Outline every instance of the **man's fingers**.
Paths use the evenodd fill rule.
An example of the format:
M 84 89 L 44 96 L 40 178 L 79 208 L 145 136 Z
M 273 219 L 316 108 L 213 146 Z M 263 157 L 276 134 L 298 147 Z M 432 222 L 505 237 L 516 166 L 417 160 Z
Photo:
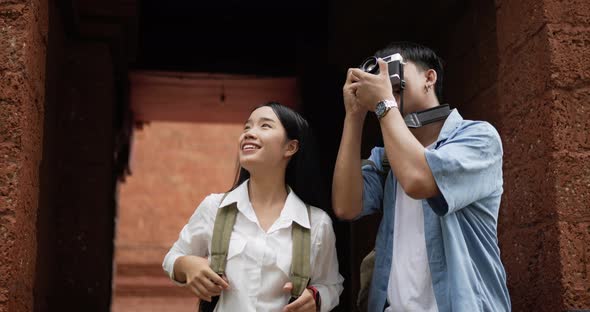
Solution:
M 359 82 L 348 83 L 344 85 L 343 91 L 348 93 L 355 94 L 356 92 L 356 91 L 362 83 L 362 82 L 359 81 Z
M 388 68 L 388 64 L 380 58 L 379 57 L 378 62 L 380 71 L 380 75 L 387 77 L 389 77 Z
M 345 85 L 348 84 L 356 82 L 360 80 L 360 78 L 356 75 L 353 73 L 353 69 L 352 68 L 348 70 L 346 80 Z
M 349 70 L 349 74 L 352 76 L 356 77 L 357 80 L 365 79 L 369 77 L 374 76 L 373 74 L 367 73 L 357 68 L 352 68 Z

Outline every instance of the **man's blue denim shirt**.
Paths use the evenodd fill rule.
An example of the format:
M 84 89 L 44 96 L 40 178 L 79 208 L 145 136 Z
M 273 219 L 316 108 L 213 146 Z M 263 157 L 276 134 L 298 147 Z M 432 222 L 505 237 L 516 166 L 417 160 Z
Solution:
M 510 311 L 510 300 L 506 283 L 506 275 L 501 261 L 497 238 L 497 221 L 503 187 L 502 168 L 502 144 L 497 131 L 487 122 L 463 120 L 457 110 L 453 110 L 445 122 L 433 149 L 425 150 L 425 156 L 442 195 L 423 201 L 425 238 L 434 291 L 439 311 Z M 380 171 L 384 148 L 375 147 L 369 159 L 379 168 L 368 165 L 362 167 L 364 183 L 362 216 L 377 212 L 383 208 L 383 216 L 377 236 L 375 266 L 369 296 L 369 312 L 382 312 L 386 304 L 387 292 L 393 250 L 393 234 L 396 180 L 391 171 L 387 176 L 384 190 L 378 168 Z

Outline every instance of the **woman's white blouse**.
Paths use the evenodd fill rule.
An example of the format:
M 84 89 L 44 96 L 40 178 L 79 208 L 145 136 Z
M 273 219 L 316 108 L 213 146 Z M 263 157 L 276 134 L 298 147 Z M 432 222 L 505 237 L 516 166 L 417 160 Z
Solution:
M 215 311 L 281 311 L 288 303 L 290 294 L 284 292 L 283 287 L 289 280 L 292 251 L 291 226 L 293 221 L 307 228 L 311 228 L 311 275 L 310 285 L 317 288 L 321 297 L 321 311 L 329 311 L 337 305 L 342 291 L 343 277 L 339 274 L 334 234 L 330 217 L 324 211 L 311 206 L 311 225 L 309 220 L 306 205 L 294 192 L 290 191 L 280 216 L 265 233 L 260 226 L 249 199 L 247 181 L 227 195 L 221 203 L 223 194 L 212 194 L 206 197 L 182 230 L 178 239 L 165 257 L 162 267 L 174 281 L 174 264 L 178 257 L 186 255 L 209 257 L 214 223 L 218 208 L 236 202 L 239 210 L 230 240 L 226 270 L 226 275 L 231 288 L 222 292 Z

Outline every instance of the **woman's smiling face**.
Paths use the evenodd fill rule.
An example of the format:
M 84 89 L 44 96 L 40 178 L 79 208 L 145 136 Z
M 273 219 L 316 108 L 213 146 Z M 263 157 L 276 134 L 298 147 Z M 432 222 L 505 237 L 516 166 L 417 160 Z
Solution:
M 285 162 L 296 152 L 297 147 L 296 140 L 288 140 L 285 129 L 277 116 L 271 107 L 263 106 L 253 111 L 244 126 L 243 132 L 239 139 L 239 160 L 242 167 L 249 171 L 262 164 L 266 167 L 275 167 Z

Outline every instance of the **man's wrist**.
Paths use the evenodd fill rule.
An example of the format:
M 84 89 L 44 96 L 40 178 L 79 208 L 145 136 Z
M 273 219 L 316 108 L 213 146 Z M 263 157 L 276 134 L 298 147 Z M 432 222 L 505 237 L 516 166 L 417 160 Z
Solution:
M 366 110 L 360 110 L 356 111 L 347 111 L 345 115 L 345 118 L 350 118 L 357 119 L 361 120 L 365 118 L 368 111 Z
M 344 121 L 345 125 L 350 125 L 359 126 L 360 124 L 361 128 L 366 118 L 366 112 L 362 113 L 348 113 L 345 115 L 345 119 Z
M 378 119 L 382 119 L 389 111 L 390 110 L 398 107 L 398 105 L 395 99 L 388 99 L 380 101 L 376 104 L 375 113 Z
M 372 110 L 374 113 L 377 107 L 377 106 L 380 102 L 391 101 L 395 103 L 396 103 L 396 107 L 397 106 L 397 102 L 393 96 L 390 96 L 386 97 L 381 97 L 380 100 L 377 100 L 372 103 L 373 107 L 373 110 Z

